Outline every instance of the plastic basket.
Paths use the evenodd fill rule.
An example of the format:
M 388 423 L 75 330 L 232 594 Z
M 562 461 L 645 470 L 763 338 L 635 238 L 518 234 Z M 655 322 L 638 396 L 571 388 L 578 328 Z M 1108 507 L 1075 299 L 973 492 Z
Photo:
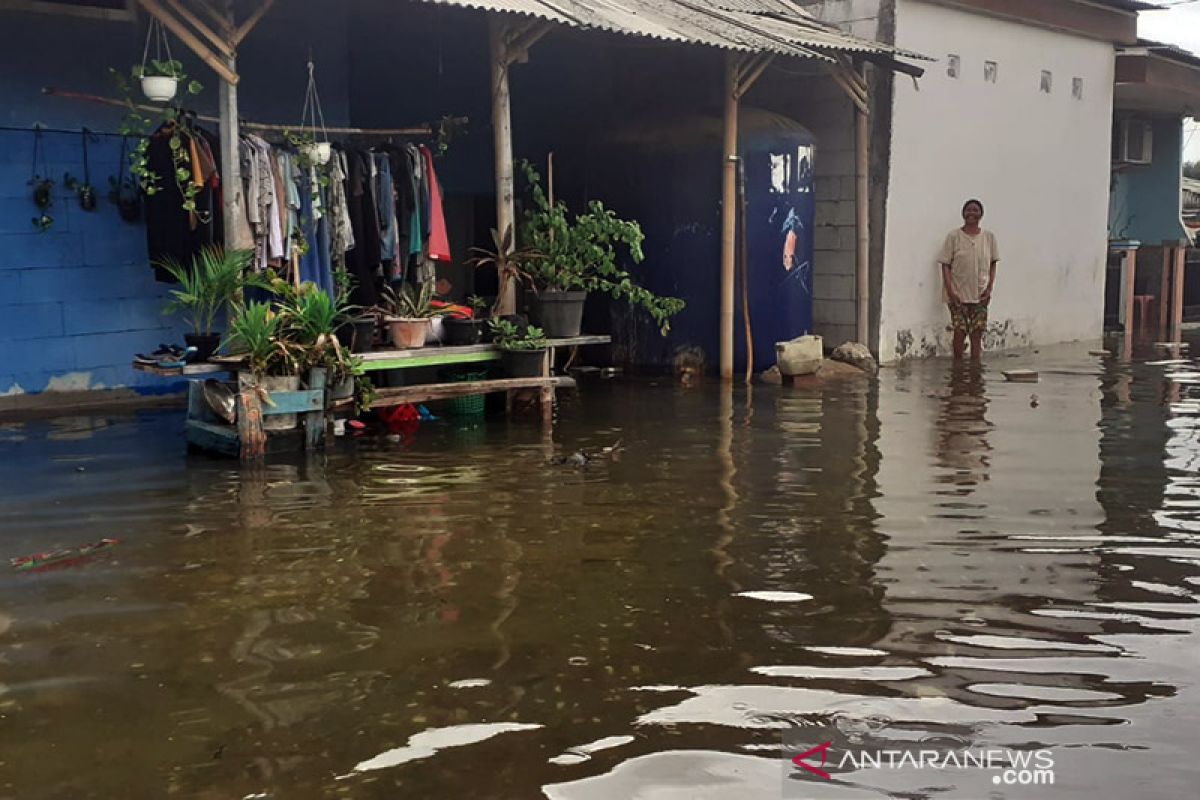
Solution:
M 464 417 L 484 416 L 485 410 L 485 394 L 480 394 L 450 398 L 443 401 L 442 408 L 444 413 L 449 416 Z M 464 382 L 485 380 L 487 376 L 487 371 L 441 370 L 440 377 L 447 382 Z

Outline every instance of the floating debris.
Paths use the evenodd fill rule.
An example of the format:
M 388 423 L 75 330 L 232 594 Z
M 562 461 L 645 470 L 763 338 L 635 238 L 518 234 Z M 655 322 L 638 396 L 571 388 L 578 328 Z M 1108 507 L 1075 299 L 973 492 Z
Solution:
M 120 542 L 116 539 L 105 538 L 96 542 L 72 548 L 66 548 L 14 558 L 10 560 L 11 566 L 18 571 L 39 572 L 45 570 L 73 565 L 114 546 Z
M 777 591 L 746 591 L 737 593 L 736 592 L 735 596 L 758 600 L 766 602 L 785 603 L 802 602 L 814 599 L 812 595 L 797 592 Z
M 473 678 L 471 679 L 464 679 L 455 681 L 448 684 L 449 688 L 457 689 L 480 688 L 488 686 L 493 682 L 489 679 L 483 678 Z
M 1035 383 L 1039 381 L 1039 374 L 1036 370 L 1021 369 L 1016 370 L 1011 370 L 1003 371 L 1002 373 L 1006 380 L 1010 382 L 1022 382 Z

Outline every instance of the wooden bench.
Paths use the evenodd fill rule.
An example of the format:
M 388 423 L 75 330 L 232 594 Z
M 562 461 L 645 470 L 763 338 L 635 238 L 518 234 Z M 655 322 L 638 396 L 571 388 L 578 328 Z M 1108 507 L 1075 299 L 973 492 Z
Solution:
M 566 347 L 572 351 L 571 359 L 579 346 L 611 344 L 611 337 L 606 334 L 550 339 L 541 376 L 533 378 L 501 379 L 423 384 L 377 390 L 377 398 L 370 406 L 376 408 L 503 391 L 507 393 L 506 407 L 511 410 L 515 391 L 537 389 L 542 419 L 547 422 L 552 421 L 555 388 L 574 388 L 574 379 L 555 377 L 551 374 L 557 351 Z M 502 354 L 491 343 L 465 346 L 439 346 L 402 350 L 375 351 L 361 354 L 366 372 L 400 369 L 477 364 L 499 361 Z

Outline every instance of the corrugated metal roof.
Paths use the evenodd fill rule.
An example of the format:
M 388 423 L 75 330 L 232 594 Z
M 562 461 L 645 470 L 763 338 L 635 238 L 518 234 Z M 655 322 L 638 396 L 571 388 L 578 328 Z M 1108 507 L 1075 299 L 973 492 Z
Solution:
M 526 15 L 574 28 L 591 29 L 681 43 L 691 43 L 748 52 L 762 52 L 829 60 L 828 51 L 892 54 L 897 52 L 890 46 L 844 34 L 834 26 L 819 22 L 788 0 L 725 0 L 715 3 L 702 0 L 417 0 L 424 2 L 502 13 Z

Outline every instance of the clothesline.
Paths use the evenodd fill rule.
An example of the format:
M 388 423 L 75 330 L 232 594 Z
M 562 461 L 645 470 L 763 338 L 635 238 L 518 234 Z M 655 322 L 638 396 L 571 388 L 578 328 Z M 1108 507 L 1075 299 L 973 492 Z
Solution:
M 431 136 L 435 133 L 431 124 L 398 128 L 326 127 L 326 132 L 332 134 L 356 136 Z M 121 108 L 129 108 L 130 104 L 124 100 L 65 90 L 47 86 L 42 89 L 42 94 L 68 99 Z M 248 130 L 281 132 L 299 130 L 301 126 L 297 124 L 291 125 L 245 121 L 239 121 L 239 126 Z M 161 112 L 161 107 L 134 103 L 133 108 L 154 113 Z M 208 115 L 195 115 L 196 119 L 211 123 L 219 123 L 219 117 Z M 455 117 L 447 120 L 450 124 L 461 125 L 469 120 L 465 117 Z

